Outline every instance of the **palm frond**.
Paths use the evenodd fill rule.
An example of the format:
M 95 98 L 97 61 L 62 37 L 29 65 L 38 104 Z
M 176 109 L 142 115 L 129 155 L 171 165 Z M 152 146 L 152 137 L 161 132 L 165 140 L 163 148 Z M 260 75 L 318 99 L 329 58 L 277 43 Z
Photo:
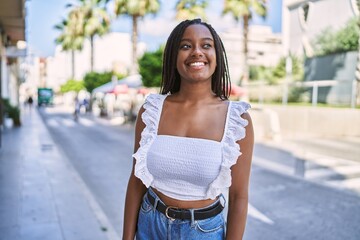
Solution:
M 208 1 L 206 0 L 179 0 L 176 5 L 176 19 L 181 20 L 198 18 L 199 17 L 203 19 L 207 19 L 206 15 L 205 10 L 208 5 Z

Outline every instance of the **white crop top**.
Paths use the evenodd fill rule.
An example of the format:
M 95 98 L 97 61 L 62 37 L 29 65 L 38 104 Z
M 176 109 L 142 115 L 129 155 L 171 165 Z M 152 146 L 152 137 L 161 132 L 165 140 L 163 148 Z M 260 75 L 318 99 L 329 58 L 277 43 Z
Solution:
M 164 101 L 167 95 L 155 94 L 151 94 L 146 99 L 144 105 L 145 110 L 142 115 L 142 119 L 146 126 L 141 134 L 140 146 L 137 151 L 133 156 L 136 160 L 135 169 L 135 176 L 139 178 L 146 187 L 152 187 L 169 197 L 181 200 L 195 200 L 214 199 L 231 185 L 231 171 L 230 167 L 235 164 L 238 158 L 241 154 L 239 145 L 235 142 L 245 137 L 245 128 L 248 123 L 246 119 L 241 118 L 241 115 L 249 109 L 250 105 L 244 102 L 229 102 L 223 138 L 220 142 L 207 139 L 184 137 L 165 135 L 158 135 L 158 126 Z

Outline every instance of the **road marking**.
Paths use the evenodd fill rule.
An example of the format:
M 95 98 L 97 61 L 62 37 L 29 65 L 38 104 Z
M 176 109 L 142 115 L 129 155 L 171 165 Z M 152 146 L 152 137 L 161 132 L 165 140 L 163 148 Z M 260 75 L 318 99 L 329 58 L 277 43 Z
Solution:
M 261 221 L 270 225 L 273 225 L 274 223 L 274 221 L 273 221 L 249 203 L 248 206 L 248 215 L 252 217 Z
M 360 178 L 353 178 L 349 179 L 341 180 L 336 180 L 328 181 L 326 182 L 333 186 L 339 188 L 345 188 L 343 187 L 350 189 L 356 190 L 360 190 Z
M 304 156 L 305 159 L 311 162 L 324 166 L 329 167 L 341 165 L 357 165 L 360 163 L 351 160 L 330 156 L 323 155 L 314 153 L 307 152 Z
M 360 163 L 349 160 L 333 157 L 310 153 L 306 153 L 305 164 L 305 174 L 304 179 L 314 182 L 321 183 L 334 187 L 341 189 L 348 189 L 358 191 L 360 191 L 360 182 L 359 178 L 360 174 Z M 254 156 L 253 161 L 254 165 L 276 172 L 292 176 L 294 176 L 294 166 L 289 166 L 264 158 Z M 339 178 L 339 175 L 345 179 L 337 180 L 331 180 L 331 178 Z
M 68 127 L 74 127 L 75 125 L 75 124 L 74 120 L 69 119 L 65 118 L 63 118 L 62 121 L 63 125 L 67 126 Z
M 253 158 L 253 163 L 258 166 L 264 168 L 278 172 L 285 173 L 289 175 L 293 175 L 294 173 L 294 167 L 285 166 L 285 165 L 271 161 L 271 160 L 255 156 Z
M 47 121 L 47 125 L 51 127 L 55 128 L 59 126 L 59 124 L 56 120 L 51 118 L 52 119 L 48 119 Z
M 350 165 L 348 166 L 335 166 L 327 168 L 317 169 L 312 169 L 306 170 L 306 174 L 305 175 L 307 179 L 324 178 L 333 176 L 338 175 L 344 175 L 348 176 L 355 175 L 360 175 L 360 165 Z
M 79 123 L 82 125 L 89 127 L 94 126 L 95 124 L 93 121 L 85 118 L 79 118 Z

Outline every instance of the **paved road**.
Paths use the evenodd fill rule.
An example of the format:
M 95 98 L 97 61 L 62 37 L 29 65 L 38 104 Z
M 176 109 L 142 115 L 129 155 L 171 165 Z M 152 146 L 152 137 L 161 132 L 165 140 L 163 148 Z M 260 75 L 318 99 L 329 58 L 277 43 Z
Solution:
M 255 157 L 254 162 L 262 166 L 272 170 L 290 175 L 295 175 L 313 182 L 320 183 L 348 191 L 360 193 L 360 138 L 354 138 L 328 139 L 289 139 L 278 142 L 265 142 L 257 144 L 255 150 Z
M 112 125 L 107 121 L 95 121 L 90 117 L 81 116 L 76 123 L 68 112 L 63 112 L 53 108 L 48 108 L 45 114 L 42 114 L 45 119 L 45 122 L 56 143 L 60 145 L 63 151 L 96 198 L 103 210 L 110 220 L 118 233 L 121 233 L 123 223 L 122 220 L 123 206 L 127 182 L 132 164 L 133 140 L 133 126 L 127 126 L 117 127 Z
M 293 172 L 296 165 L 296 160 L 291 153 L 279 150 L 263 144 L 257 144 L 256 148 L 251 180 L 249 214 L 248 223 L 244 239 L 270 240 L 287 239 L 351 239 L 360 239 L 360 198 L 358 194 L 343 190 L 329 187 L 301 179 L 301 172 L 294 177 Z M 78 122 L 74 122 L 70 113 L 55 108 L 44 111 L 42 115 L 56 143 L 70 160 L 117 232 L 121 235 L 124 196 L 127 180 L 131 166 L 131 157 L 133 145 L 133 127 L 129 125 L 125 126 L 113 126 L 106 121 L 100 121 L 89 116 L 82 115 Z M 302 169 L 300 165 L 296 169 Z

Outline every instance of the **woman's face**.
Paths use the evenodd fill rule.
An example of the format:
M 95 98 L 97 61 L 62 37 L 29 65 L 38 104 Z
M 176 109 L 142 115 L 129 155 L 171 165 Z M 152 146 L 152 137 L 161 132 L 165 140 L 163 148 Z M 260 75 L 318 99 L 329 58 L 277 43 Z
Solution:
M 186 28 L 182 37 L 179 48 L 178 52 L 177 61 L 177 69 L 181 77 L 181 80 L 198 81 L 211 80 L 211 77 L 215 71 L 216 65 L 216 57 L 215 44 L 212 35 L 207 27 L 203 25 L 198 24 L 194 24 Z

